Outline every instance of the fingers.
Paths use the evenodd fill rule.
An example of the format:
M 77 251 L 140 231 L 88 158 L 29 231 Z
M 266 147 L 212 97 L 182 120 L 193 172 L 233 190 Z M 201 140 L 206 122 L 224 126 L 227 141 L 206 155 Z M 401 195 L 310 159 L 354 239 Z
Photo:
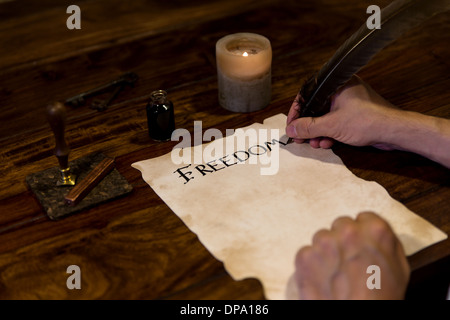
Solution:
M 320 144 L 321 138 L 311 138 L 313 139 L 309 139 L 309 142 L 312 147 L 318 149 L 316 148 L 320 148 Z
M 320 148 L 324 149 L 328 149 L 332 147 L 334 144 L 335 140 L 327 137 L 322 137 L 319 143 Z
M 341 217 L 334 220 L 330 229 L 324 229 L 314 233 L 311 246 L 306 246 L 299 250 L 296 259 L 295 279 L 301 299 L 403 299 L 409 279 L 410 268 L 400 242 L 394 233 L 388 222 L 373 212 L 362 212 L 355 218 Z M 381 290 L 373 290 L 368 287 L 368 266 L 377 265 L 382 274 L 380 286 Z
M 352 219 L 348 217 L 342 217 L 335 220 L 332 225 L 331 230 L 339 241 L 339 245 L 346 251 L 345 258 L 349 258 L 369 248 L 373 248 L 382 254 L 388 256 L 397 256 L 400 252 L 400 256 L 404 255 L 403 248 L 400 242 L 388 222 L 373 212 L 363 212 L 358 214 L 356 218 Z
M 331 232 L 335 235 L 336 239 L 341 251 L 342 255 L 342 259 L 346 260 L 350 259 L 355 256 L 361 251 L 361 247 L 364 243 L 363 238 L 360 231 L 360 227 L 357 222 L 353 219 L 349 217 L 340 217 L 334 221 L 331 227 Z
M 286 129 L 286 133 L 289 137 L 301 139 L 311 139 L 321 137 L 326 137 L 333 138 L 332 131 L 332 114 L 327 114 L 320 117 L 315 118 L 311 117 L 306 117 L 300 118 L 293 120 L 287 125 Z
M 296 143 L 302 143 L 306 140 L 309 140 L 310 145 L 314 148 L 321 148 L 328 149 L 333 146 L 334 142 L 333 138 L 323 137 L 327 134 L 320 133 L 327 127 L 325 122 L 323 124 L 323 117 L 317 118 L 305 118 L 299 119 L 301 105 L 300 103 L 302 98 L 299 93 L 298 93 L 292 104 L 287 117 L 287 124 L 286 133 L 289 137 L 293 138 Z
M 331 137 L 328 130 L 325 134 L 327 129 L 332 122 L 327 122 L 327 117 L 325 116 L 315 118 L 307 117 L 299 119 L 301 104 L 305 102 L 299 92 L 295 98 L 289 110 L 286 122 L 287 126 L 286 132 L 289 137 L 301 139 L 309 139 L 324 136 Z M 362 80 L 357 76 L 355 74 L 348 83 L 337 92 L 332 98 L 332 107 L 335 103 L 335 99 L 346 89 L 360 84 L 364 84 Z M 327 141 L 325 146 L 329 146 L 329 141 Z
M 328 276 L 339 267 L 340 260 L 348 260 L 370 247 L 378 248 L 388 255 L 396 254 L 398 244 L 400 244 L 388 223 L 379 216 L 371 212 L 365 212 L 360 214 L 354 219 L 346 216 L 340 217 L 334 220 L 329 230 L 321 230 L 315 233 L 312 240 L 312 244 L 309 248 L 321 258 L 315 257 L 315 260 L 319 260 L 326 264 L 329 269 L 328 271 L 322 270 Z
M 296 264 L 296 271 L 294 275 L 299 290 L 300 298 L 307 300 L 327 299 L 331 298 L 330 295 L 331 289 L 329 285 L 329 281 L 324 281 L 324 279 L 328 279 L 333 272 L 324 259 L 324 255 L 314 246 L 306 246 L 298 251 L 295 262 Z
M 295 279 L 298 286 L 298 290 L 301 299 L 332 299 L 333 285 L 333 280 L 336 276 L 341 264 L 341 255 L 337 240 L 334 234 L 329 230 L 324 229 L 315 233 L 311 246 L 305 246 L 298 251 L 295 262 L 296 266 Z
M 378 251 L 383 256 L 380 266 L 384 261 L 384 265 L 390 266 L 392 272 L 392 276 L 396 279 L 391 281 L 398 284 L 399 291 L 396 297 L 401 297 L 405 294 L 402 290 L 406 289 L 406 285 L 409 281 L 410 272 L 410 268 L 403 246 L 391 227 L 388 222 L 373 212 L 361 212 L 356 218 L 356 222 L 361 224 L 363 233 L 374 242 L 373 247 L 376 247 Z
M 292 140 L 296 143 L 300 144 L 305 142 L 305 139 L 301 139 L 295 138 Z
M 376 214 L 372 212 L 360 212 L 356 218 L 355 221 L 360 223 L 367 233 L 367 235 L 374 239 L 375 242 L 381 243 L 384 241 L 389 240 L 389 246 L 394 240 L 394 234 L 392 229 L 386 221 Z
M 312 246 L 318 250 L 316 251 L 322 255 L 324 263 L 326 263 L 329 269 L 329 272 L 328 276 L 332 276 L 335 270 L 338 268 L 340 259 L 340 250 L 334 234 L 328 230 L 322 229 L 313 235 Z
M 319 148 L 328 149 L 332 147 L 334 143 L 334 140 L 330 138 L 325 137 L 322 137 L 318 138 L 314 138 L 309 140 L 310 145 L 314 148 Z
M 373 242 L 377 244 L 379 249 L 387 254 L 392 255 L 397 255 L 401 256 L 405 255 L 403 247 L 399 240 L 396 236 L 393 230 L 386 220 L 382 219 L 381 217 L 376 214 L 372 212 L 362 212 L 356 217 L 356 221 L 361 224 L 362 227 L 366 236 L 371 238 Z
M 300 107 L 300 102 L 302 98 L 301 97 L 299 93 L 298 93 L 292 104 L 288 113 L 287 120 L 287 124 L 288 126 L 291 122 L 299 117 Z
M 330 299 L 332 290 L 331 285 L 331 281 L 340 265 L 340 252 L 334 235 L 328 230 L 322 229 L 314 234 L 311 246 L 306 246 L 300 249 L 297 253 L 295 261 L 296 267 L 295 279 L 298 285 L 300 296 L 303 299 Z

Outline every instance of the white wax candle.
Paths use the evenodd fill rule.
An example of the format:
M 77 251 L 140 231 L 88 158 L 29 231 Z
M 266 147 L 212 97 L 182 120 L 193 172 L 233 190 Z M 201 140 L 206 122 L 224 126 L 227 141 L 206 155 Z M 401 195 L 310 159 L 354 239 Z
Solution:
M 270 103 L 271 93 L 271 72 L 272 52 L 270 41 L 265 37 L 257 34 L 249 33 L 236 33 L 221 38 L 216 44 L 216 58 L 218 75 L 219 91 L 219 99 L 220 105 L 226 109 L 237 112 L 249 112 L 262 109 Z
M 271 67 L 272 53 L 270 42 L 266 37 L 257 34 L 249 33 L 236 33 L 221 38 L 216 44 L 216 56 L 218 69 L 227 76 L 244 80 L 249 80 L 257 78 L 269 72 Z

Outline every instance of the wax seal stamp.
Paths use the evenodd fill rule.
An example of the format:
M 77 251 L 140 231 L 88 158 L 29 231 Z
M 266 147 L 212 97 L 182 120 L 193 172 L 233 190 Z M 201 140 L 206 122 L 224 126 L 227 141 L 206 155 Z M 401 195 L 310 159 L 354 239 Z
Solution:
M 54 134 L 56 144 L 54 152 L 58 160 L 60 169 L 60 178 L 58 179 L 56 184 L 59 186 L 71 186 L 75 185 L 76 181 L 76 177 L 70 170 L 68 162 L 68 158 L 70 150 L 65 140 L 65 128 L 67 115 L 65 106 L 59 102 L 55 102 L 47 105 L 47 118 Z

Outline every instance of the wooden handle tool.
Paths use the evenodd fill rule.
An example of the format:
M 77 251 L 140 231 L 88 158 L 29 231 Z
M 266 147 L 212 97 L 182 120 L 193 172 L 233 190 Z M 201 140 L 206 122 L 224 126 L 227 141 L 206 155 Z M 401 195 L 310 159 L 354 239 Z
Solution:
M 65 128 L 67 115 L 65 106 L 59 102 L 55 102 L 47 105 L 47 118 L 52 130 L 54 134 L 56 146 L 55 149 L 55 154 L 58 159 L 61 175 L 60 179 L 57 181 L 57 185 L 60 186 L 75 185 L 76 178 L 70 171 L 68 163 L 68 158 L 70 150 L 65 140 Z

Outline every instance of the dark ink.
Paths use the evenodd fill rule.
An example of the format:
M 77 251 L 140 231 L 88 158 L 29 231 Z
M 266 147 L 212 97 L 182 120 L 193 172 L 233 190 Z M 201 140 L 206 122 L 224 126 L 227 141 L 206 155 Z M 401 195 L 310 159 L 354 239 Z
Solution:
M 151 99 L 146 108 L 147 115 L 149 136 L 156 141 L 167 141 L 171 139 L 172 132 L 175 130 L 174 111 L 172 102 L 167 99 L 167 92 L 161 90 L 151 92 Z
M 248 152 L 244 151 L 237 151 L 232 155 L 241 162 L 243 162 L 249 159 L 250 155 Z M 247 157 L 246 159 L 242 159 L 236 154 L 240 152 L 245 153 L 245 154 Z
M 265 154 L 267 151 L 268 150 L 260 145 L 256 145 L 251 147 L 247 151 L 253 155 L 257 155 L 257 156 Z M 256 153 L 251 151 L 252 148 L 256 148 L 256 150 L 261 149 L 265 150 L 263 151 L 265 152 L 260 153 Z
M 207 165 L 212 169 L 215 171 L 218 171 L 227 167 L 223 166 L 225 167 L 215 168 L 219 165 L 216 163 L 214 163 L 218 160 L 213 160 L 207 163 Z M 215 164 L 212 164 L 213 163 Z
M 207 174 L 204 172 L 208 172 L 211 173 L 215 171 L 211 170 L 208 170 L 204 167 L 206 166 L 201 164 L 199 165 L 198 165 L 194 168 L 197 169 L 201 174 L 202 172 L 203 177 L 204 176 Z
M 272 150 L 270 146 L 270 145 L 274 144 L 272 145 L 276 145 L 276 141 L 277 142 L 282 145 L 286 146 L 287 145 L 287 141 L 286 143 L 284 143 L 278 140 L 274 139 L 273 138 L 271 142 L 265 142 L 266 147 L 269 149 L 270 152 Z
M 225 156 L 219 159 L 226 167 L 229 167 L 238 163 L 236 162 L 229 164 L 228 162 L 232 160 L 230 159 L 226 160 L 224 159 L 230 156 L 228 155 L 226 156 Z
M 287 142 L 285 143 L 275 139 L 271 139 L 273 140 L 265 142 L 264 143 L 251 146 L 245 151 L 241 150 L 235 152 L 227 155 L 218 159 L 215 159 L 204 164 L 199 164 L 194 168 L 205 177 L 208 173 L 213 173 L 231 166 L 247 161 L 250 157 L 254 156 L 258 157 L 271 151 L 273 146 L 281 145 L 286 146 Z M 178 173 L 180 178 L 184 178 L 185 181 L 184 184 L 195 178 L 190 176 L 196 171 L 188 171 L 184 172 L 181 170 L 189 168 L 192 165 L 190 164 L 186 166 L 178 169 L 173 173 Z
M 181 175 L 178 177 L 181 177 L 185 179 L 186 181 L 183 183 L 185 184 L 191 180 L 195 178 L 194 177 L 190 178 L 186 175 L 192 175 L 192 171 L 188 171 L 185 173 L 184 173 L 180 170 L 185 169 L 191 166 L 191 164 L 190 164 L 186 166 L 178 169 L 173 173 L 177 172 Z

